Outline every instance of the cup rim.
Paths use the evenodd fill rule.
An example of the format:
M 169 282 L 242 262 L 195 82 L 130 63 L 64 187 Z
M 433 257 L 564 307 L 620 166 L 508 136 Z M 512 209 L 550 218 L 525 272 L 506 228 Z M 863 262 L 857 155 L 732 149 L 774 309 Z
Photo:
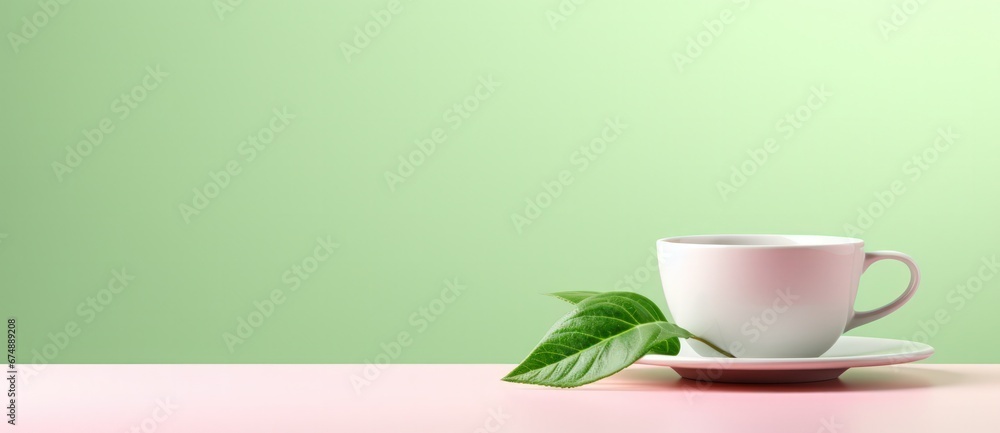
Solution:
M 657 240 L 657 245 L 681 245 L 687 247 L 714 248 L 763 249 L 810 248 L 850 245 L 864 246 L 864 241 L 858 238 L 824 235 L 798 235 L 776 234 L 711 234 L 709 235 L 691 235 L 662 238 Z M 717 239 L 764 238 L 768 237 L 802 241 L 792 244 L 782 244 L 752 243 L 748 244 L 738 243 L 688 242 L 691 241 Z

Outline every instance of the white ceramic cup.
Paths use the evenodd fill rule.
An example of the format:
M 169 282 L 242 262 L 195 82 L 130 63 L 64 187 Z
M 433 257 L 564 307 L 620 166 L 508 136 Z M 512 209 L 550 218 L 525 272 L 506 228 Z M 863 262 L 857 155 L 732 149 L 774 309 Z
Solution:
M 705 235 L 667 238 L 657 241 L 660 274 L 669 310 L 678 325 L 741 358 L 781 357 L 787 358 L 820 356 L 831 347 L 844 332 L 883 317 L 898 309 L 914 295 L 920 279 L 918 268 L 908 255 L 892 251 L 864 252 L 862 239 L 807 235 Z M 892 258 L 906 264 L 910 271 L 910 281 L 902 295 L 883 307 L 863 312 L 854 311 L 854 305 L 860 276 L 873 262 Z M 719 357 L 719 353 L 696 341 L 688 341 L 700 355 Z

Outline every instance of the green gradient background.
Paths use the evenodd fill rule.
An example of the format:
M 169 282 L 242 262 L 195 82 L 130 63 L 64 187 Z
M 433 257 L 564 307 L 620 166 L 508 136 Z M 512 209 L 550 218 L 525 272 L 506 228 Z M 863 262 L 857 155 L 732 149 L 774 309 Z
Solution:
M 987 1 L 932 2 L 922 6 L 886 40 L 879 28 L 900 1 L 798 2 L 791 0 L 742 3 L 657 1 L 584 3 L 553 30 L 546 18 L 557 1 L 479 2 L 449 0 L 407 2 L 386 28 L 349 63 L 339 48 L 387 2 L 244 2 L 222 20 L 209 2 L 87 1 L 68 4 L 19 51 L 0 46 L 0 129 L 0 301 L 4 315 L 18 317 L 22 363 L 72 320 L 83 330 L 50 361 L 56 363 L 361 363 L 373 359 L 402 330 L 414 337 L 395 362 L 517 362 L 568 307 L 537 293 L 562 290 L 608 290 L 645 263 L 655 238 L 705 233 L 810 233 L 839 235 L 876 193 L 899 179 L 907 190 L 863 235 L 869 250 L 892 249 L 909 253 L 923 267 L 924 281 L 916 297 L 897 313 L 851 334 L 909 339 L 941 308 L 952 319 L 929 339 L 938 351 L 931 362 L 999 362 L 1000 346 L 984 342 L 985 330 L 996 329 L 1000 278 L 994 278 L 959 312 L 946 298 L 999 251 L 1000 57 L 996 55 L 1000 3 Z M 50 166 L 103 117 L 113 115 L 108 104 L 157 64 L 170 75 L 115 131 L 61 183 Z M 298 117 L 199 215 L 186 224 L 177 208 L 231 159 L 239 159 L 238 144 L 284 106 Z M 242 344 L 229 351 L 221 338 L 282 282 L 282 272 L 311 253 L 318 235 L 339 241 L 341 247 Z M 807 100 L 811 86 L 824 85 L 834 96 L 735 193 L 724 200 L 715 188 L 775 131 L 775 123 Z M 874 308 L 896 297 L 906 283 L 904 266 L 877 264 L 863 279 L 857 307 Z M 449 138 L 407 181 L 391 192 L 383 176 L 436 127 L 447 128 Z M 510 219 L 563 170 L 572 170 L 575 180 L 538 219 L 519 234 Z M 76 307 L 104 287 L 113 270 L 124 267 L 136 278 L 93 322 L 85 324 Z M 570 163 L 572 153 L 601 133 L 605 119 L 619 116 L 629 129 L 582 173 Z M 491 76 L 503 85 L 456 131 L 441 118 L 449 107 L 475 91 L 479 76 Z M 673 57 L 726 8 L 737 18 L 681 73 Z M 952 127 L 961 137 L 915 181 L 904 173 L 904 164 L 932 145 L 937 129 Z M 469 287 L 422 333 L 408 319 L 438 296 L 447 278 Z M 17 0 L 0 4 L 0 32 L 18 32 L 22 17 L 40 10 L 34 1 Z M 635 288 L 663 304 L 657 274 Z

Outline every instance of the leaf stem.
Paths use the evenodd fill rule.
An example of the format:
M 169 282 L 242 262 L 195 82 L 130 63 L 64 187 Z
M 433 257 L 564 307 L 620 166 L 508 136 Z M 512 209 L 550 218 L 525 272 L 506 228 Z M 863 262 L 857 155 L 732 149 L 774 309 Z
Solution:
M 736 358 L 735 356 L 712 343 L 700 337 L 693 335 L 689 338 L 700 342 L 706 345 L 729 358 Z

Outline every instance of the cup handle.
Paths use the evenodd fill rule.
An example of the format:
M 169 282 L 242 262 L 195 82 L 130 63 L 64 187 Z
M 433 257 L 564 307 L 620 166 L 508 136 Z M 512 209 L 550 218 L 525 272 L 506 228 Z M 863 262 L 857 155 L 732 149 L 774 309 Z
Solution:
M 864 272 L 874 263 L 881 260 L 890 259 L 897 260 L 907 265 L 910 271 L 910 280 L 908 286 L 900 296 L 885 306 L 875 309 L 863 312 L 853 311 L 853 314 L 846 327 L 844 332 L 879 319 L 895 311 L 908 301 L 914 295 L 920 280 L 920 273 L 918 268 L 912 258 L 905 254 L 893 251 L 877 251 L 865 254 L 862 272 Z

